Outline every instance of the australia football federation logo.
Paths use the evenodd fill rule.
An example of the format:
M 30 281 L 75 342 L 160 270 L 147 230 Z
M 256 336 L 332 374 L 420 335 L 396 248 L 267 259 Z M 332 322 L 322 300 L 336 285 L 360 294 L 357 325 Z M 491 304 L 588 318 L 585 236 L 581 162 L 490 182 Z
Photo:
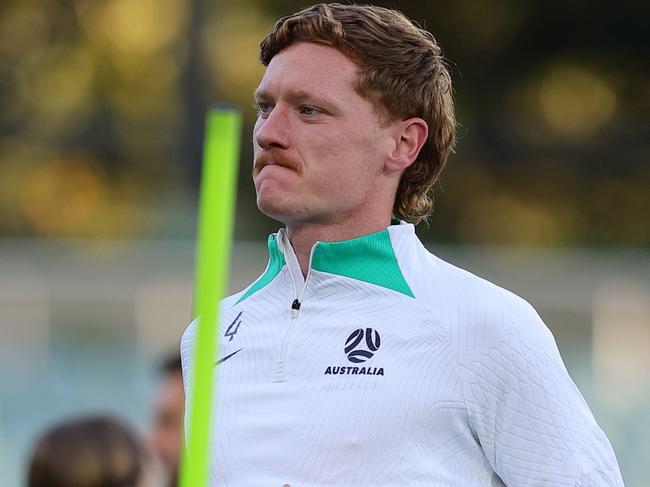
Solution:
M 350 334 L 346 341 L 344 351 L 346 354 L 349 361 L 355 363 L 361 363 L 373 357 L 374 353 L 379 349 L 381 342 L 379 333 L 371 328 L 364 329 L 360 328 Z
M 344 351 L 349 362 L 356 364 L 360 364 L 372 358 L 380 347 L 381 341 L 379 333 L 375 330 L 371 328 L 359 328 L 350 334 L 345 342 Z M 384 376 L 384 368 L 379 366 L 371 366 L 331 365 L 326 367 L 324 375 L 340 376 L 345 375 Z

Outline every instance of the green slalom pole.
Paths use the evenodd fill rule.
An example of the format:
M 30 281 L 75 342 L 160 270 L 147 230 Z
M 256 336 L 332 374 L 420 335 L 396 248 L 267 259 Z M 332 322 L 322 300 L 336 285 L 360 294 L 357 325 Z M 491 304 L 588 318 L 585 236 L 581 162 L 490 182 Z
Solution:
M 192 375 L 186 403 L 189 407 L 187 443 L 181 465 L 180 487 L 203 487 L 208 486 L 209 448 L 213 402 L 213 370 L 217 348 L 218 306 L 226 291 L 232 238 L 241 125 L 241 115 L 236 109 L 216 108 L 209 111 L 206 121 L 203 162 L 200 191 L 193 317 L 199 317 L 197 334 L 192 357 Z

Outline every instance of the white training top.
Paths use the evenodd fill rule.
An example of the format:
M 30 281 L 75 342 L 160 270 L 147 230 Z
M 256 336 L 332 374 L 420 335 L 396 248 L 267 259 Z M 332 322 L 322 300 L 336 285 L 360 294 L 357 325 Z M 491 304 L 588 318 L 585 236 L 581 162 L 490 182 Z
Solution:
M 342 242 L 317 242 L 312 250 L 309 272 L 305 280 L 284 230 L 269 237 L 269 262 L 264 274 L 247 289 L 222 301 L 218 351 L 218 373 L 211 455 L 211 485 L 222 487 L 280 487 L 287 482 L 292 487 L 418 487 L 493 487 L 497 486 L 594 487 L 623 485 L 613 450 L 565 368 L 551 333 L 528 302 L 429 253 L 415 235 L 413 225 L 403 223 L 373 234 Z M 196 328 L 193 322 L 184 334 L 181 345 L 184 378 L 188 387 L 189 359 Z

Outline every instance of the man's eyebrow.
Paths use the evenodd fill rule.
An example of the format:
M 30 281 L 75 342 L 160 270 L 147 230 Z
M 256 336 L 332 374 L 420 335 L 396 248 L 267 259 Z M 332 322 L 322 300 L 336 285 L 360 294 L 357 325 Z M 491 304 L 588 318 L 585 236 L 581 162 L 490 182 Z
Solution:
M 293 103 L 312 102 L 328 110 L 335 112 L 340 111 L 340 109 L 337 103 L 327 97 L 318 95 L 304 90 L 297 90 L 288 92 L 287 99 Z M 261 101 L 274 100 L 274 98 L 268 91 L 262 89 L 254 91 L 254 101 Z
M 253 97 L 255 101 L 263 99 L 265 100 L 268 99 L 272 99 L 272 97 L 267 91 L 262 89 L 259 89 L 254 92 Z
M 325 108 L 330 110 L 337 111 L 339 110 L 337 103 L 325 96 L 318 95 L 304 90 L 297 90 L 289 93 L 288 97 L 291 101 L 299 103 L 302 102 L 312 102 Z

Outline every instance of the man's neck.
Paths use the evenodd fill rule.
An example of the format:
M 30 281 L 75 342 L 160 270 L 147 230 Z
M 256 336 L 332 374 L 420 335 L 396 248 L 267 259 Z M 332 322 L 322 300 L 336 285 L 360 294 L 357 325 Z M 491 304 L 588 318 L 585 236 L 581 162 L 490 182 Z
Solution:
M 300 266 L 303 276 L 307 276 L 311 251 L 317 241 L 331 242 L 347 240 L 383 230 L 390 225 L 390 218 L 380 221 L 366 222 L 359 221 L 351 222 L 344 222 L 330 225 L 314 224 L 307 224 L 287 225 L 288 236 Z

